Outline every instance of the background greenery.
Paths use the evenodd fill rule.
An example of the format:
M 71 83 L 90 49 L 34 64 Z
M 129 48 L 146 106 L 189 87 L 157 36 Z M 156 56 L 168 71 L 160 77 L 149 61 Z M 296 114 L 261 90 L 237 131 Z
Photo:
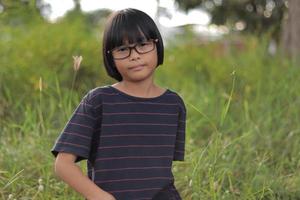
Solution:
M 260 37 L 232 33 L 219 40 L 212 42 L 204 42 L 192 34 L 177 35 L 176 40 L 184 41 L 179 44 L 171 42 L 166 48 L 164 65 L 157 68 L 156 79 L 158 84 L 176 91 L 184 98 L 188 112 L 187 121 L 186 156 L 185 162 L 175 162 L 173 168 L 178 189 L 185 200 L 196 199 L 298 199 L 300 195 L 300 159 L 299 90 L 299 68 L 279 53 L 273 56 L 269 55 L 267 50 L 270 38 L 267 34 Z M 101 51 L 102 24 L 91 24 L 89 16 L 73 12 L 56 24 L 49 24 L 40 19 L 30 18 L 29 23 L 11 24 L 1 23 L 0 42 L 0 199 L 80 199 L 79 195 L 54 176 L 53 171 L 54 158 L 49 152 L 55 140 L 82 97 L 91 88 L 116 82 L 107 76 L 102 62 Z M 76 72 L 72 66 L 72 55 L 82 55 L 83 59 L 80 70 Z M 81 163 L 83 170 L 85 165 Z

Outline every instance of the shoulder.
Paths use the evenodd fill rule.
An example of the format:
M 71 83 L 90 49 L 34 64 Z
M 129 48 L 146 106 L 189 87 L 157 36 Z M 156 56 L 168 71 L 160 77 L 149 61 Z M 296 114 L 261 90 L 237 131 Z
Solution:
M 84 97 L 84 100 L 88 102 L 93 105 L 98 105 L 102 103 L 103 95 L 107 95 L 111 94 L 111 91 L 107 85 L 103 86 L 100 86 L 92 89 L 87 92 Z
M 184 99 L 182 94 L 172 89 L 167 89 L 171 92 L 169 93 L 173 95 L 171 96 L 175 96 L 174 97 L 177 102 L 177 103 L 182 104 L 184 104 Z
M 179 106 L 180 107 L 185 111 L 186 111 L 186 109 L 183 95 L 179 92 L 176 91 L 172 89 L 168 89 L 172 95 L 174 97 L 175 101 Z

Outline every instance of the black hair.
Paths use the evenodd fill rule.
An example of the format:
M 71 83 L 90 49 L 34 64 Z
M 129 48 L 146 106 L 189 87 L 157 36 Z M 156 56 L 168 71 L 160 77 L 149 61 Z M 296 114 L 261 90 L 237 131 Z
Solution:
M 118 46 L 123 45 L 125 39 L 130 43 L 138 42 L 144 38 L 149 39 L 158 39 L 158 43 L 156 41 L 157 55 L 158 60 L 156 68 L 163 63 L 164 55 L 164 50 L 163 41 L 160 33 L 155 23 L 150 16 L 145 13 L 141 11 L 136 9 L 129 8 L 114 12 L 110 15 L 107 22 L 104 30 L 103 39 L 103 47 L 102 51 L 103 55 L 104 65 L 109 76 L 119 81 L 122 81 L 122 76 L 118 71 L 115 65 L 112 55 L 107 52 Z

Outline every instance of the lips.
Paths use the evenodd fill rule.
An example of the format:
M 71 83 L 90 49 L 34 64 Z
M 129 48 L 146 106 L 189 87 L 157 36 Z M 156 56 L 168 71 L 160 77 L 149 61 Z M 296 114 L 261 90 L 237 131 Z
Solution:
M 139 65 L 135 66 L 129 67 L 129 70 L 134 70 L 134 71 L 143 69 L 145 66 L 143 65 Z

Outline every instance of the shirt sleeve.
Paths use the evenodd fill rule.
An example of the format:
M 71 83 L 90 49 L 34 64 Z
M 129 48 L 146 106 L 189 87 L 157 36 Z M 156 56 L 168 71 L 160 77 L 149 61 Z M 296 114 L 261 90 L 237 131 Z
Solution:
M 184 161 L 185 150 L 185 146 L 186 120 L 186 108 L 184 103 L 182 99 L 180 98 L 179 108 L 178 123 L 177 133 L 176 138 L 174 155 L 173 161 Z
M 88 94 L 84 96 L 80 103 L 75 110 L 68 121 L 63 130 L 57 139 L 51 151 L 55 158 L 59 152 L 64 152 L 73 154 L 77 156 L 75 163 L 84 159 L 88 159 L 90 154 L 93 135 L 96 129 L 99 116 L 97 116 L 94 106 L 89 100 L 90 96 L 88 92 Z

